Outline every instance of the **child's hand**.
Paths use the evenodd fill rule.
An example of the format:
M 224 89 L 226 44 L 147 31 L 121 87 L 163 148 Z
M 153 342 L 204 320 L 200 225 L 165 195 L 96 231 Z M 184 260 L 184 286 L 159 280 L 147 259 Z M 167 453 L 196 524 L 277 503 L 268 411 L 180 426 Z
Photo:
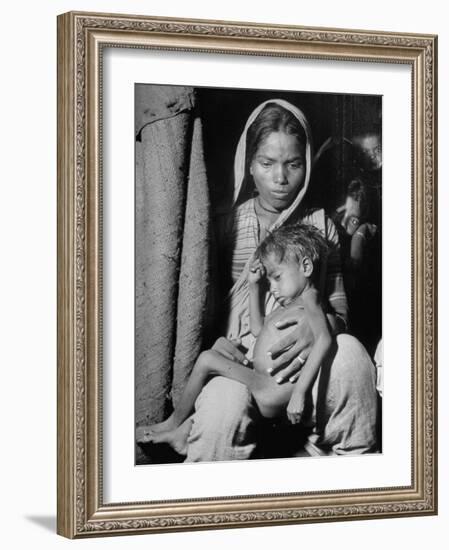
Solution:
M 377 230 L 377 226 L 374 224 L 366 222 L 359 226 L 354 234 L 354 238 L 355 236 L 359 236 L 367 240 L 371 239 L 376 234 Z
M 351 240 L 350 257 L 352 267 L 358 269 L 361 265 L 363 260 L 364 252 L 365 247 L 367 242 L 376 235 L 377 227 L 375 224 L 365 223 L 360 225 L 353 235 Z
M 257 259 L 251 264 L 248 275 L 248 281 L 249 285 L 257 285 L 264 275 L 265 274 L 265 270 L 262 263 Z
M 290 399 L 289 403 L 287 407 L 287 414 L 289 421 L 293 424 L 297 424 L 301 421 L 305 406 L 305 392 L 299 391 L 294 391 Z

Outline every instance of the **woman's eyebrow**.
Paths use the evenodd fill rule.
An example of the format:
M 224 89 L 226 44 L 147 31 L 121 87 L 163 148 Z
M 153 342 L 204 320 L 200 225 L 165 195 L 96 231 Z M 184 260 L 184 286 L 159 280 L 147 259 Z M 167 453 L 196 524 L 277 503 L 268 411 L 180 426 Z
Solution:
M 268 155 L 261 153 L 257 153 L 256 156 L 256 158 L 262 158 L 267 160 L 274 161 L 275 159 L 268 156 Z
M 277 159 L 278 158 L 270 157 L 269 155 L 262 153 L 257 153 L 255 158 L 262 158 L 266 160 L 272 161 L 276 161 Z M 293 157 L 288 158 L 287 157 L 286 162 L 292 162 L 300 160 L 300 161 L 304 161 L 304 155 L 299 154 Z

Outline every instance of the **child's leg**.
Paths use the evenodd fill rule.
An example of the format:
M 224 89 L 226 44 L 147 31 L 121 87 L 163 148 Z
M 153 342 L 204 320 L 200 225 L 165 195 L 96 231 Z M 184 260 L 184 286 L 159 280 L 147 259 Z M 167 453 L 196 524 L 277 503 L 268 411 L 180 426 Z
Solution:
M 254 381 L 254 371 L 228 359 L 215 350 L 209 350 L 202 353 L 195 364 L 188 381 L 181 396 L 180 400 L 172 414 L 164 423 L 169 429 L 173 429 L 181 425 L 188 417 L 192 413 L 195 402 L 208 380 L 211 376 L 218 375 L 238 381 L 248 386 L 251 391 Z
M 202 353 L 195 364 L 179 402 L 175 410 L 171 416 L 174 427 L 178 426 L 192 413 L 195 402 L 205 385 L 211 376 L 222 376 L 240 382 L 248 387 L 250 391 L 257 390 L 260 385 L 258 378 L 263 378 L 251 368 L 246 367 L 227 358 L 215 350 L 209 350 Z
M 184 389 L 177 405 L 171 416 L 174 427 L 176 427 L 186 420 L 193 411 L 195 402 L 212 373 L 211 364 L 211 360 L 209 356 L 211 352 L 207 351 L 201 353 L 196 362 L 189 377 L 188 381 Z
M 209 376 L 208 367 L 206 360 L 207 352 L 203 352 L 199 357 L 193 368 L 186 386 L 182 394 L 179 402 L 172 414 L 165 421 L 148 426 L 143 426 L 138 429 L 136 438 L 138 443 L 147 443 L 151 441 L 155 442 L 154 435 L 168 432 L 177 429 L 186 420 L 193 410 L 195 401 L 205 384 Z
M 185 454 L 187 439 L 191 426 L 191 422 L 188 418 L 192 411 L 196 400 L 211 375 L 221 375 L 241 382 L 248 386 L 250 390 L 255 375 L 252 370 L 227 359 L 216 351 L 212 350 L 202 353 L 195 364 L 183 393 L 177 406 L 169 418 L 159 424 L 138 428 L 137 443 L 169 443 L 179 454 Z
M 248 388 L 257 404 L 260 412 L 262 416 L 270 418 L 277 416 L 284 411 L 290 399 L 293 389 L 293 385 L 289 383 L 282 384 L 278 384 L 271 378 L 262 374 L 255 370 L 247 368 L 230 360 L 213 350 L 207 353 L 207 371 L 209 375 L 217 375 L 240 382 Z

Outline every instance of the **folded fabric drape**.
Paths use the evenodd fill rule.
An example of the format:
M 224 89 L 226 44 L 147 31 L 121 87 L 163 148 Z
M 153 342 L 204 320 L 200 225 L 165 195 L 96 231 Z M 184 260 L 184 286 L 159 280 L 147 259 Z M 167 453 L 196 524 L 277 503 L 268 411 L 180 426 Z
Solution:
M 166 417 L 172 396 L 175 400 L 181 391 L 200 350 L 209 275 L 209 195 L 203 153 L 201 122 L 195 110 L 195 96 L 193 88 L 140 85 L 136 87 L 136 134 L 141 138 L 136 143 L 136 245 L 135 249 L 136 291 L 136 353 L 135 364 L 136 402 L 136 422 L 138 426 L 159 421 Z

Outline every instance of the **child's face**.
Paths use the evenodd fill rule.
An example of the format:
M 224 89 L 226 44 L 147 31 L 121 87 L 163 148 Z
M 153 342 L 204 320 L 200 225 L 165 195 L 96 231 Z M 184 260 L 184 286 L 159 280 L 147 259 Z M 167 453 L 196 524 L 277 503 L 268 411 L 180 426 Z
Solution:
M 352 139 L 355 146 L 359 151 L 361 155 L 361 160 L 364 168 L 368 170 L 379 170 L 382 166 L 382 145 L 380 136 L 376 134 L 365 134 Z
M 354 234 L 361 224 L 361 212 L 360 203 L 352 198 L 347 196 L 345 207 L 345 213 L 341 223 L 345 230 L 348 235 L 351 236 Z
M 303 259 L 300 263 L 290 260 L 279 262 L 274 254 L 270 254 L 263 262 L 266 272 L 266 276 L 270 286 L 270 291 L 278 302 L 282 305 L 285 306 L 301 295 L 310 285 L 310 268 L 311 264 L 308 259 Z

